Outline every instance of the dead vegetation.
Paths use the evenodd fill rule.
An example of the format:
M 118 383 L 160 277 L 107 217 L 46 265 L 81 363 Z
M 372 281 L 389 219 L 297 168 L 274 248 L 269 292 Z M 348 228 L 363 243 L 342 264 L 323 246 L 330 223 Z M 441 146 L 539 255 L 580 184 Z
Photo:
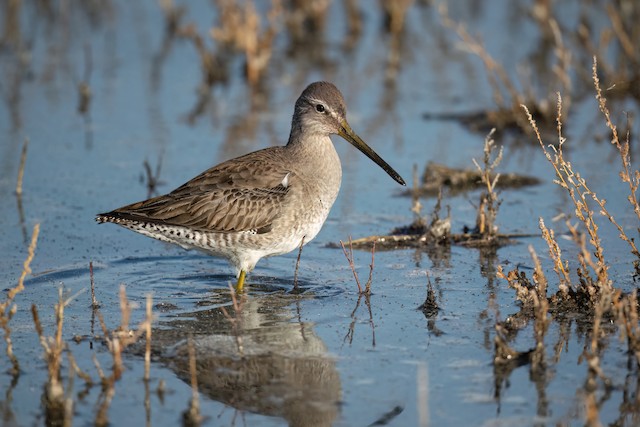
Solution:
M 627 244 L 633 257 L 632 262 L 636 277 L 640 272 L 638 268 L 640 256 L 633 238 L 629 237 L 621 225 L 607 208 L 606 201 L 592 190 L 580 172 L 576 171 L 564 155 L 563 148 L 566 140 L 562 132 L 562 98 L 558 94 L 558 109 L 557 120 L 558 144 L 549 148 L 543 143 L 535 121 L 524 107 L 545 156 L 555 171 L 555 183 L 566 191 L 575 208 L 574 213 L 578 222 L 574 224 L 567 220 L 567 226 L 573 241 L 578 247 L 578 265 L 576 269 L 577 279 L 571 275 L 568 260 L 564 259 L 554 231 L 547 228 L 541 217 L 539 223 L 543 238 L 547 244 L 555 273 L 558 277 L 558 291 L 551 302 L 557 304 L 571 304 L 576 309 L 587 307 L 594 309 L 603 298 L 610 298 L 614 292 L 614 287 L 609 274 L 609 265 L 605 257 L 605 251 L 599 232 L 600 226 L 596 218 L 596 212 L 607 218 L 619 233 L 619 238 Z M 621 143 L 615 126 L 610 120 L 610 115 L 606 105 L 606 100 L 601 93 L 596 64 L 594 58 L 593 78 L 598 104 L 613 135 L 612 144 L 620 152 L 621 168 L 620 176 L 623 183 L 628 184 L 630 193 L 628 199 L 634 212 L 638 212 L 637 188 L 640 182 L 640 172 L 631 170 L 629 147 L 629 139 Z M 526 296 L 532 285 L 522 273 L 514 270 L 505 276 L 521 296 L 520 300 L 526 303 L 530 301 Z M 547 281 L 540 268 L 533 276 L 535 286 Z
M 549 146 L 544 144 L 536 123 L 526 106 L 523 107 L 542 150 L 555 173 L 554 182 L 567 193 L 573 205 L 576 222 L 566 221 L 571 239 L 577 248 L 577 260 L 570 260 L 564 255 L 555 233 L 547 227 L 543 219 L 539 218 L 539 226 L 553 265 L 555 279 L 549 279 L 533 247 L 528 248 L 535 267 L 531 277 L 517 268 L 505 273 L 500 269 L 498 274 L 515 290 L 517 299 L 521 304 L 521 312 L 509 318 L 534 319 L 535 347 L 527 352 L 532 370 L 545 370 L 541 364 L 544 359 L 544 338 L 550 321 L 574 313 L 587 319 L 590 329 L 586 335 L 582 358 L 586 361 L 588 374 L 584 387 L 584 397 L 587 425 L 599 425 L 599 404 L 594 394 L 601 387 L 609 391 L 613 385 L 601 363 L 607 346 L 601 340 L 607 333 L 602 329 L 609 323 L 615 324 L 621 339 L 625 341 L 630 358 L 635 359 L 636 368 L 640 366 L 640 339 L 638 323 L 638 301 L 637 289 L 625 293 L 625 283 L 617 285 L 609 274 L 611 264 L 606 257 L 605 244 L 601 237 L 597 213 L 608 220 L 619 232 L 618 237 L 629 246 L 634 277 L 638 276 L 638 252 L 634 241 L 608 209 L 605 200 L 589 186 L 587 180 L 565 157 L 563 148 L 567 140 L 563 134 L 562 99 L 558 93 L 557 114 L 557 144 Z M 596 59 L 594 58 L 592 74 L 598 105 L 612 136 L 611 143 L 620 155 L 620 176 L 623 183 L 629 186 L 629 201 L 633 212 L 638 213 L 637 189 L 640 182 L 640 173 L 631 169 L 628 133 L 625 140 L 620 140 L 616 126 L 612 123 L 606 101 L 601 90 Z M 527 322 L 515 323 L 509 320 L 496 322 L 495 364 L 507 365 L 520 353 L 512 349 L 508 343 Z M 549 295 L 549 283 L 557 282 L 557 290 Z M 502 331 L 510 328 L 510 338 Z
M 4 332 L 4 339 L 6 346 L 6 353 L 8 358 L 11 363 L 12 367 L 10 371 L 15 378 L 20 374 L 20 365 L 17 357 L 14 353 L 12 344 L 10 323 L 18 308 L 14 301 L 17 295 L 24 290 L 24 281 L 27 275 L 31 273 L 30 266 L 34 256 L 40 228 L 40 224 L 36 224 L 33 229 L 27 257 L 24 262 L 21 274 L 15 287 L 10 288 L 7 294 L 6 300 L 0 303 L 0 326 Z
M 65 297 L 62 285 L 58 290 L 58 300 L 54 307 L 54 330 L 51 336 L 47 335 L 40 316 L 40 311 L 35 304 L 30 305 L 34 327 L 44 352 L 44 358 L 47 368 L 47 379 L 44 385 L 41 400 L 45 419 L 48 425 L 71 426 L 73 422 L 76 399 L 74 388 L 74 381 L 77 376 L 85 382 L 85 393 L 98 384 L 101 390 L 96 407 L 95 425 L 109 425 L 108 410 L 114 395 L 117 381 L 121 378 L 124 370 L 122 355 L 126 348 L 139 340 L 143 335 L 146 337 L 145 368 L 144 380 L 148 382 L 150 378 L 150 361 L 151 325 L 153 320 L 151 295 L 147 297 L 145 319 L 136 330 L 130 330 L 128 326 L 131 313 L 131 307 L 123 285 L 120 290 L 121 325 L 112 332 L 108 329 L 102 316 L 93 290 L 94 286 L 93 267 L 90 263 L 90 273 L 92 292 L 91 311 L 97 311 L 103 335 L 90 338 L 103 341 L 113 362 L 109 371 L 104 370 L 95 355 L 93 360 L 99 380 L 94 380 L 91 375 L 79 367 L 64 336 L 65 308 L 74 301 L 83 290 L 71 296 Z M 21 373 L 18 358 L 13 351 L 10 322 L 17 310 L 17 306 L 14 302 L 16 295 L 24 290 L 24 279 L 30 272 L 30 264 L 33 258 L 39 232 L 39 224 L 35 225 L 28 255 L 17 286 L 9 290 L 7 298 L 0 306 L 0 324 L 4 332 L 7 356 L 13 367 L 11 372 L 16 382 Z M 76 341 L 83 341 L 83 337 L 77 337 Z
M 539 1 L 531 9 L 531 17 L 539 27 L 548 55 L 544 73 L 527 70 L 519 81 L 492 57 L 480 38 L 470 33 L 464 25 L 451 19 L 443 5 L 441 10 L 444 26 L 454 31 L 464 48 L 481 59 L 493 91 L 495 109 L 460 115 L 428 114 L 427 118 L 452 118 L 478 129 L 513 129 L 533 134 L 554 170 L 559 187 L 565 190 L 573 205 L 574 215 L 566 220 L 568 235 L 577 248 L 575 260 L 568 258 L 557 233 L 541 218 L 538 223 L 549 257 L 547 266 L 531 246 L 532 273 L 519 269 L 498 273 L 514 290 L 523 310 L 495 323 L 494 366 L 497 396 L 513 369 L 527 364 L 539 390 L 544 390 L 549 365 L 558 360 L 569 341 L 561 317 L 575 312 L 588 319 L 582 360 L 586 362 L 588 375 L 584 385 L 585 420 L 588 425 L 599 425 L 598 413 L 603 401 L 595 392 L 603 388 L 610 393 L 613 384 L 602 364 L 608 327 L 615 326 L 626 346 L 632 366 L 640 365 L 640 336 L 637 289 L 625 290 L 611 276 L 606 242 L 602 241 L 600 213 L 612 224 L 629 250 L 635 280 L 640 276 L 640 255 L 633 235 L 609 212 L 605 199 L 593 191 L 581 173 L 574 169 L 564 152 L 566 140 L 561 127 L 569 109 L 582 96 L 581 79 L 595 84 L 597 102 L 607 124 L 606 132 L 620 158 L 620 178 L 628 188 L 627 203 L 640 221 L 640 207 L 637 196 L 640 174 L 631 159 L 632 139 L 629 122 L 622 131 L 615 125 L 599 81 L 607 81 L 605 93 L 610 100 L 640 97 L 640 51 L 636 48 L 640 39 L 639 10 L 630 1 L 588 3 L 599 11 L 602 4 L 612 26 L 597 33 L 587 14 L 580 16 L 575 38 L 554 15 L 554 2 Z M 535 184 L 538 179 L 497 172 L 502 155 L 490 133 L 485 140 L 482 162 L 475 162 L 476 169 L 455 169 L 431 163 L 411 191 L 415 221 L 387 235 L 349 241 L 348 249 L 340 242 L 354 275 L 359 295 L 344 342 L 353 343 L 360 304 L 364 295 L 372 335 L 372 346 L 377 345 L 370 298 L 375 249 L 403 247 L 447 247 L 452 244 L 495 248 L 518 236 L 499 232 L 500 189 Z M 221 19 L 205 32 L 184 21 L 184 6 L 177 7 L 169 0 L 159 1 L 166 18 L 166 34 L 162 52 L 164 56 L 176 40 L 194 46 L 202 72 L 196 104 L 188 117 L 191 122 L 204 113 L 211 99 L 212 88 L 230 79 L 229 65 L 235 58 L 243 62 L 244 79 L 251 91 L 261 91 L 265 81 L 278 70 L 274 65 L 276 38 L 286 31 L 290 50 L 305 54 L 310 46 L 321 46 L 330 1 L 273 1 L 268 12 L 256 9 L 257 2 L 215 1 Z M 111 330 L 99 313 L 91 264 L 92 309 L 100 319 L 102 334 L 91 338 L 103 343 L 111 363 L 107 368 L 96 359 L 93 377 L 79 368 L 63 336 L 64 310 L 73 301 L 60 290 L 54 309 L 55 323 L 51 337 L 46 334 L 36 306 L 32 306 L 33 321 L 43 349 L 48 375 L 43 392 L 47 422 L 70 426 L 74 412 L 74 378 L 82 378 L 87 388 L 101 387 L 94 424 L 109 425 L 109 408 L 125 369 L 121 354 L 145 336 L 145 388 L 150 380 L 152 307 L 150 295 L 147 299 L 146 320 L 135 329 L 130 329 L 131 306 L 123 286 L 120 295 L 121 326 Z M 19 352 L 16 356 L 11 339 L 11 321 L 18 308 L 14 300 L 22 290 L 36 246 L 39 227 L 35 226 L 21 278 L 0 306 L 0 322 L 13 377 L 20 376 Z M 385 30 L 392 34 L 388 57 L 389 74 L 397 75 L 401 62 L 399 44 L 413 0 L 381 1 L 385 16 Z M 451 211 L 442 214 L 443 190 L 446 196 L 469 190 L 482 190 L 476 205 L 476 221 L 462 233 L 451 233 Z M 184 424 L 197 425 L 202 421 L 199 405 L 194 342 L 189 338 L 189 360 L 193 395 L 185 415 Z M 19 0 L 6 3 L 5 25 L 0 46 L 20 45 Z M 347 12 L 345 45 L 354 46 L 363 29 L 362 9 L 355 0 L 344 1 Z M 233 313 L 223 310 L 233 330 L 239 355 L 244 352 L 241 330 L 243 298 L 238 301 L 232 289 Z M 354 265 L 353 247 L 372 250 L 369 278 L 362 287 Z M 88 116 L 93 102 L 88 72 L 78 85 L 77 111 Z M 587 73 L 573 67 L 583 57 L 612 58 L 607 53 L 619 48 L 619 55 Z M 441 310 L 429 277 L 426 298 L 420 308 L 431 321 Z M 552 99 L 538 96 L 540 82 L 526 79 L 531 76 L 548 81 L 566 95 L 555 104 Z M 532 324 L 533 344 L 522 352 L 513 348 L 516 334 L 527 325 Z M 25 138 L 16 189 L 22 225 L 22 183 L 28 142 Z M 560 332 L 550 357 L 544 353 L 549 344 L 547 332 L 551 323 L 556 321 Z M 420 196 L 439 195 L 430 216 L 423 217 Z M 145 161 L 149 192 L 155 191 L 160 171 L 160 160 L 154 173 Z M 558 144 L 551 148 L 543 143 L 543 136 L 556 125 Z M 631 403 L 620 413 L 638 413 L 636 388 L 635 409 Z M 19 96 L 19 84 L 11 85 L 7 98 Z M 29 59 L 24 59 L 15 75 L 26 74 Z M 19 108 L 12 111 L 15 126 L 20 123 Z M 51 2 L 39 2 L 38 7 L 51 8 Z M 527 105 L 527 115 L 522 115 L 521 104 Z M 164 387 L 161 381 L 157 387 L 160 396 Z M 91 69 L 89 54 L 85 71 Z
M 371 305 L 371 287 L 372 283 L 375 257 L 375 249 L 376 245 L 374 240 L 371 246 L 371 263 L 369 266 L 369 273 L 367 281 L 363 289 L 361 285 L 359 277 L 356 268 L 353 252 L 353 243 L 351 237 L 349 237 L 348 251 L 343 242 L 339 242 L 353 274 L 358 290 L 358 297 L 356 305 L 351 314 L 351 322 L 348 331 L 343 340 L 344 343 L 348 342 L 350 346 L 353 342 L 355 331 L 355 326 L 358 320 L 357 313 L 363 298 L 368 312 L 368 322 L 371 328 L 372 333 L 371 344 L 374 348 L 376 344 L 375 331 L 375 327 Z
M 496 152 L 497 147 L 493 138 L 493 129 L 485 139 L 483 147 L 483 160 L 481 165 L 473 158 L 477 170 L 461 174 L 456 170 L 451 169 L 457 188 L 472 187 L 482 189 L 476 209 L 476 217 L 474 226 L 465 226 L 462 233 L 451 233 L 451 213 L 448 208 L 447 218 L 441 218 L 440 214 L 442 198 L 442 187 L 440 187 L 437 200 L 429 220 L 422 217 L 420 197 L 424 192 L 423 188 L 419 186 L 415 170 L 413 189 L 409 190 L 412 196 L 412 209 L 415 219 L 410 225 L 396 228 L 387 235 L 381 236 L 370 236 L 357 239 L 349 244 L 362 250 L 374 243 L 384 249 L 419 248 L 431 248 L 435 246 L 458 245 L 479 248 L 499 247 L 512 243 L 515 238 L 531 236 L 527 234 L 511 234 L 499 232 L 497 221 L 498 212 L 501 202 L 497 191 L 502 175 L 495 171 L 502 159 L 502 147 Z M 441 183 L 447 182 L 447 179 L 440 179 Z M 459 178 L 464 178 L 466 182 L 461 182 Z M 452 181 L 451 177 L 448 182 Z

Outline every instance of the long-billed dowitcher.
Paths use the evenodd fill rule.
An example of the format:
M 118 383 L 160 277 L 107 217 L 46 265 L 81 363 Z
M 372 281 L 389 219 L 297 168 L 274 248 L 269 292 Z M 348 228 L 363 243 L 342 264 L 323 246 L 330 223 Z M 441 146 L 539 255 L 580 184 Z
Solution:
M 316 82 L 309 85 L 296 100 L 289 139 L 287 145 L 262 149 L 222 163 L 207 170 L 168 194 L 128 205 L 107 213 L 97 215 L 96 220 L 101 223 L 111 222 L 156 239 L 176 244 L 187 249 L 200 249 L 212 255 L 226 258 L 237 269 L 237 290 L 242 290 L 246 276 L 261 258 L 287 253 L 312 240 L 322 227 L 337 196 L 341 183 L 342 170 L 339 157 L 330 138 L 330 134 L 337 134 L 356 147 L 388 173 L 398 183 L 406 185 L 401 176 L 378 155 L 352 130 L 346 119 L 346 105 L 341 93 L 332 83 Z

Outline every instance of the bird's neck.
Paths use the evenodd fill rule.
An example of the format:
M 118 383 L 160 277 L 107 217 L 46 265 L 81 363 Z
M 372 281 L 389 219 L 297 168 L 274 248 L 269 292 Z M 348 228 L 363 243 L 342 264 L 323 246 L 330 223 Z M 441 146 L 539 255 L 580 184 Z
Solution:
M 299 159 L 300 164 L 306 165 L 305 171 L 299 172 L 317 176 L 316 178 L 322 176 L 324 181 L 330 182 L 338 187 L 341 177 L 342 172 L 339 158 L 333 143 L 329 136 L 325 133 L 312 133 L 306 132 L 303 136 L 292 131 L 292 135 L 289 140 L 286 149 L 291 152 L 293 158 Z

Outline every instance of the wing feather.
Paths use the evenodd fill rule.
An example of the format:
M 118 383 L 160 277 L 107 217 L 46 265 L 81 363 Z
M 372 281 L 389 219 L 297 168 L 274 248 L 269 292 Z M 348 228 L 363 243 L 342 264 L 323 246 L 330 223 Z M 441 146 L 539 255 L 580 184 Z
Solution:
M 273 147 L 268 149 L 258 151 L 223 163 L 206 171 L 168 194 L 125 206 L 100 216 L 113 217 L 188 227 L 200 230 L 224 232 L 258 230 L 266 230 L 281 213 L 281 207 L 289 193 L 292 175 L 280 154 L 283 147 Z

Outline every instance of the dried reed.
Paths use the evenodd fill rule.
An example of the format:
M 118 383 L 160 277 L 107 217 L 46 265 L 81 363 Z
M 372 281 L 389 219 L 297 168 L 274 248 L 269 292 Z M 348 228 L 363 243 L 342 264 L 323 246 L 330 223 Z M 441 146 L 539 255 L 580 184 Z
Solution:
M 73 399 L 71 395 L 73 375 L 76 367 L 74 362 L 70 363 L 70 369 L 69 384 L 65 394 L 65 388 L 62 383 L 61 369 L 63 352 L 68 348 L 62 338 L 64 318 L 64 309 L 81 291 L 65 300 L 63 296 L 63 290 L 60 286 L 58 294 L 58 301 L 54 308 L 56 323 L 54 337 L 45 336 L 39 317 L 36 305 L 32 304 L 31 308 L 34 324 L 42 346 L 45 352 L 45 360 L 48 371 L 48 377 L 43 396 L 47 421 L 52 424 L 71 425 L 71 420 L 73 416 Z
M 496 191 L 496 185 L 500 177 L 499 173 L 493 172 L 501 162 L 503 154 L 503 149 L 501 146 L 498 153 L 492 161 L 493 152 L 496 147 L 493 137 L 495 131 L 494 127 L 490 132 L 485 139 L 483 151 L 484 153 L 482 168 L 474 158 L 473 162 L 480 173 L 482 183 L 487 189 L 481 194 L 476 221 L 476 230 L 484 239 L 491 240 L 497 235 L 498 228 L 495 223 L 501 202 L 498 198 Z
M 40 228 L 40 223 L 34 225 L 31 242 L 28 248 L 28 254 L 23 264 L 23 268 L 17 284 L 15 287 L 9 289 L 7 293 L 7 299 L 0 304 L 0 326 L 4 332 L 4 338 L 6 346 L 6 353 L 12 365 L 11 373 L 15 376 L 19 375 L 20 369 L 19 362 L 13 351 L 11 335 L 11 330 L 9 323 L 17 311 L 17 305 L 13 304 L 16 295 L 24 290 L 24 281 L 27 275 L 31 273 L 30 265 L 34 257 Z
M 351 236 L 349 236 L 349 250 L 348 252 L 343 242 L 341 240 L 340 243 L 344 254 L 348 262 L 351 269 L 358 288 L 358 293 L 361 295 L 371 295 L 371 290 L 372 278 L 374 266 L 375 252 L 375 240 L 373 243 L 371 249 L 371 254 L 372 260 L 370 265 L 369 276 L 364 289 L 362 287 L 360 283 L 359 277 L 355 268 L 353 253 L 353 248 Z
M 18 171 L 18 175 L 17 179 L 15 192 L 18 197 L 22 196 L 23 188 L 23 183 L 24 171 L 26 162 L 27 150 L 29 142 L 29 138 L 25 138 L 24 141 L 21 153 L 20 161 Z

